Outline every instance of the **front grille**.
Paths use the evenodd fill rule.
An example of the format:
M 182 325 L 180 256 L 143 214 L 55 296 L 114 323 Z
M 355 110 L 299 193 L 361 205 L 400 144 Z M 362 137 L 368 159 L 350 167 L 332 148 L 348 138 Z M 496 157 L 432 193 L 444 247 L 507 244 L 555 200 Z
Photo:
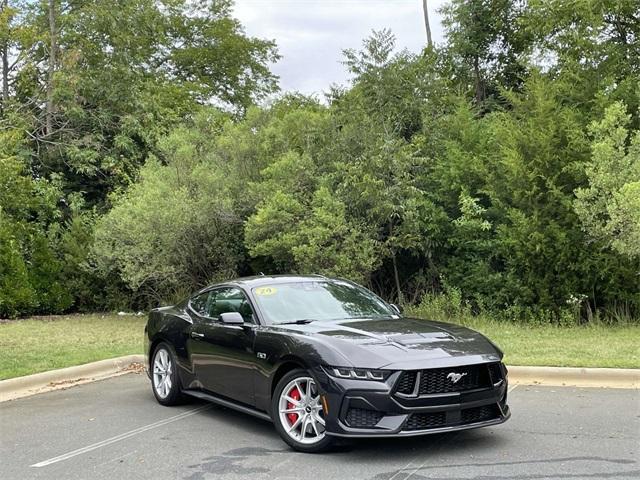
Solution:
M 357 428 L 370 428 L 376 425 L 384 415 L 382 412 L 367 409 L 355 408 L 349 408 L 346 415 L 345 420 L 350 427 Z
M 465 409 L 461 411 L 461 420 L 462 424 L 467 424 L 481 422 L 486 421 L 500 417 L 500 413 L 498 408 L 495 404 L 493 405 L 487 405 L 480 407 Z
M 396 392 L 410 396 L 414 391 L 417 374 L 420 373 L 419 378 L 418 395 L 424 395 L 466 391 L 481 388 L 487 388 L 498 382 L 502 377 L 502 371 L 499 363 L 493 363 L 449 368 L 427 369 L 419 371 L 411 371 L 403 372 L 397 383 Z M 457 382 L 452 382 L 457 375 L 462 375 Z
M 414 390 L 417 372 L 413 371 L 407 371 L 402 374 L 398 382 L 397 392 L 405 394 L 411 394 Z
M 405 424 L 404 430 L 425 430 L 425 429 L 442 427 L 446 425 L 446 412 L 438 412 L 436 413 L 417 413 L 411 415 Z
M 491 382 L 494 384 L 499 382 L 499 381 L 503 379 L 503 375 L 500 363 L 493 363 L 488 365 L 490 378 L 491 378 Z

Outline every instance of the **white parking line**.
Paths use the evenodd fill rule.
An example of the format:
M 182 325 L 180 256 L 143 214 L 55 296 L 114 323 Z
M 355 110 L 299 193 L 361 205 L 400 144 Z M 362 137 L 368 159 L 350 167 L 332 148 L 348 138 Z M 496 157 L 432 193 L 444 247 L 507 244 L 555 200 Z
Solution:
M 415 459 L 413 460 L 412 460 L 403 467 L 395 472 L 392 476 L 387 479 L 388 480 L 392 480 L 398 475 L 401 473 L 405 473 L 403 472 L 413 463 Z
M 412 476 L 426 464 L 427 460 L 424 461 L 424 462 L 414 469 L 411 473 L 406 476 L 403 480 L 407 480 Z
M 509 393 L 516 389 L 519 385 L 520 384 L 516 384 L 512 386 L 508 389 L 508 393 Z
M 124 433 L 70 452 L 30 465 L 30 467 L 39 468 L 47 466 L 97 449 L 109 445 L 136 435 L 165 425 L 196 414 L 213 406 L 209 404 L 188 411 L 130 431 Z

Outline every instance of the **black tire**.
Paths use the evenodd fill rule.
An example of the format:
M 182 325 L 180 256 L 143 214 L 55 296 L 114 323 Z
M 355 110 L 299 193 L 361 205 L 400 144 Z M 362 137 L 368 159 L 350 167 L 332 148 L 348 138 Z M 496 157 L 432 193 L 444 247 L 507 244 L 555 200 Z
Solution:
M 303 443 L 293 438 L 287 433 L 283 424 L 283 420 L 280 414 L 280 399 L 284 389 L 294 380 L 299 379 L 309 378 L 313 379 L 313 376 L 307 371 L 303 369 L 296 369 L 289 372 L 282 377 L 276 386 L 271 402 L 271 409 L 273 422 L 276 430 L 284 441 L 295 450 L 306 453 L 318 453 L 328 450 L 334 443 L 334 437 L 324 434 L 322 438 L 314 443 Z M 315 386 L 318 383 L 314 379 Z
M 177 405 L 183 403 L 184 399 L 177 369 L 177 363 L 173 351 L 168 344 L 163 342 L 157 345 L 153 353 L 150 364 L 151 384 L 153 393 L 158 403 L 167 406 Z M 164 358 L 169 361 L 169 372 L 168 377 L 170 380 L 170 387 L 166 388 L 168 384 L 163 387 L 158 387 L 157 383 L 160 376 L 155 374 L 154 370 L 156 365 L 156 360 L 159 356 L 160 361 Z M 162 386 L 162 381 L 158 384 Z

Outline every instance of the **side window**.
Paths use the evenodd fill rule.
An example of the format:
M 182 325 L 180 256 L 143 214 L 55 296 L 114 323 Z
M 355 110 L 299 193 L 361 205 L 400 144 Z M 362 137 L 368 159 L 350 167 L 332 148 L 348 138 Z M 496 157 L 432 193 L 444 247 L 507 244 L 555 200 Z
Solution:
M 193 310 L 200 315 L 204 316 L 208 316 L 207 310 L 208 302 L 211 292 L 205 292 L 195 297 L 190 300 L 190 305 Z
M 239 312 L 243 317 L 245 322 L 250 323 L 255 322 L 251 307 L 243 292 L 237 288 L 222 288 L 210 292 L 211 296 L 209 300 L 207 316 L 217 319 L 221 313 L 234 312 Z

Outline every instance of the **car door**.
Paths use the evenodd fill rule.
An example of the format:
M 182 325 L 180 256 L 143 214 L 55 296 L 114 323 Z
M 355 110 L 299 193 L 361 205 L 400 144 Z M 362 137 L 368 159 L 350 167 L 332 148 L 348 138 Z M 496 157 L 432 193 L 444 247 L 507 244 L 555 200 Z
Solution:
M 252 308 L 243 291 L 236 287 L 221 287 L 209 291 L 196 297 L 190 301 L 190 313 L 194 321 L 190 328 L 189 337 L 187 341 L 188 349 L 195 376 L 205 390 L 236 400 L 249 405 L 254 405 L 254 379 L 256 358 L 254 352 L 256 325 Z M 220 314 L 228 312 L 240 312 L 245 320 L 244 325 L 228 325 L 221 321 Z

